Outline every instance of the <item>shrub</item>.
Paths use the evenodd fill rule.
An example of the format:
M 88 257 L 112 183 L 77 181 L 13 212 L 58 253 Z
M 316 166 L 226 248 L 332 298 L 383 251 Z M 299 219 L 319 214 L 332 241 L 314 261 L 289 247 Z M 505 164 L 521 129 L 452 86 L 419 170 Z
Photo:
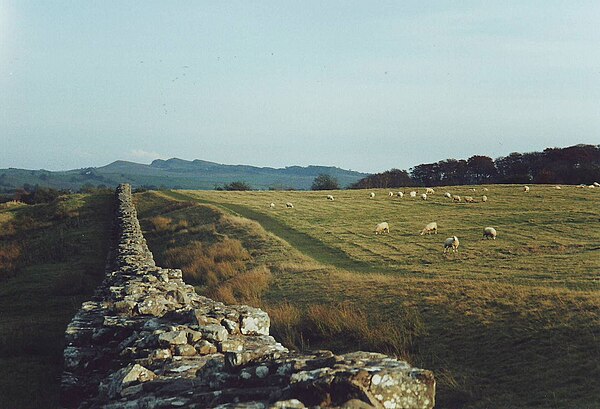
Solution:
M 223 189 L 229 191 L 247 191 L 252 190 L 251 186 L 245 182 L 241 181 L 234 181 L 223 186 Z

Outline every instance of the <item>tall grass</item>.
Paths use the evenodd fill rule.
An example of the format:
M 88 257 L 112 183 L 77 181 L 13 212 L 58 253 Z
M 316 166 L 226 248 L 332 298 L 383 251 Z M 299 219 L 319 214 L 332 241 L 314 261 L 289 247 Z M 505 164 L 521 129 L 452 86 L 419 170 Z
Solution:
M 212 298 L 226 303 L 233 304 L 243 303 L 259 307 L 262 303 L 262 296 L 268 288 L 272 275 L 269 269 L 265 266 L 260 266 L 251 270 L 239 273 L 228 280 L 220 283 L 208 291 L 207 295 Z
M 0 280 L 16 275 L 20 264 L 21 250 L 21 246 L 17 243 L 12 242 L 4 243 L 0 242 Z
M 209 286 L 215 286 L 221 282 L 231 278 L 245 270 L 247 261 L 251 258 L 247 250 L 244 248 L 239 240 L 225 238 L 221 241 L 213 244 L 207 245 L 199 241 L 194 241 L 182 247 L 175 247 L 168 249 L 165 253 L 165 262 L 167 267 L 180 268 L 182 271 L 186 280 L 194 284 Z
M 265 308 L 271 317 L 272 325 L 272 333 L 288 347 L 299 350 L 310 348 L 326 347 L 338 352 L 347 352 L 351 350 L 371 350 L 378 351 L 404 358 L 409 358 L 415 339 L 424 333 L 424 326 L 418 312 L 407 310 L 403 312 L 402 321 L 392 320 L 376 315 L 369 316 L 364 309 L 347 302 L 332 304 L 309 304 L 303 309 L 286 302 L 270 306 L 266 304 Z
M 64 329 L 84 300 L 89 298 L 103 276 L 111 221 L 112 195 L 69 195 L 51 203 L 28 206 L 18 206 L 0 210 L 0 265 L 7 266 L 7 260 L 18 265 L 18 271 L 10 277 L 0 277 L 0 366 L 4 369 L 0 374 L 0 408 L 58 408 L 58 396 L 64 344 Z

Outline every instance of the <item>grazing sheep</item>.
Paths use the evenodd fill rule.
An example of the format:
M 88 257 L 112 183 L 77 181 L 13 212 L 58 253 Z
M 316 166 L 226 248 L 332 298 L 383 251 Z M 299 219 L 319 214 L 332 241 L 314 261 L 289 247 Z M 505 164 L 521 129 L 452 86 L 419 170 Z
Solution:
M 426 188 L 426 194 L 434 194 L 435 192 L 433 188 Z
M 475 192 L 477 190 L 474 188 L 470 188 L 471 191 Z
M 577 188 L 585 188 L 585 185 L 581 184 L 577 186 L 575 187 Z
M 557 186 L 559 185 L 555 186 L 556 191 L 557 190 L 561 190 L 562 189 L 561 186 Z
M 490 239 L 490 238 L 495 240 L 497 235 L 496 229 L 492 227 L 485 227 L 483 231 L 483 239 Z
M 270 203 L 269 207 L 272 209 L 275 208 L 275 204 L 274 203 Z
M 377 223 L 375 230 L 375 234 L 389 233 L 389 226 L 387 222 L 383 222 L 378 224 Z
M 410 197 L 415 198 L 417 194 L 417 192 L 415 191 L 411 191 L 410 193 Z
M 438 227 L 436 222 L 432 222 L 428 224 L 424 227 L 424 228 L 420 234 L 420 235 L 424 235 L 425 233 L 430 234 L 433 232 L 437 235 L 437 231 Z
M 444 196 L 448 198 L 452 198 L 452 197 L 451 193 L 447 192 L 446 192 Z
M 469 196 L 465 196 L 464 199 L 465 202 L 468 203 L 473 203 L 476 201 L 472 198 L 474 197 Z
M 485 192 L 489 191 L 489 189 L 485 187 L 484 186 L 483 191 L 485 191 Z
M 375 193 L 373 192 L 372 191 L 369 195 L 369 199 L 370 197 L 371 199 L 375 197 Z
M 334 201 L 334 197 L 331 195 L 327 195 L 327 200 Z
M 456 236 L 452 236 L 454 237 L 447 238 L 444 243 L 444 253 L 448 252 L 451 248 L 453 252 L 453 253 L 458 252 L 459 242 L 458 238 Z
M 486 195 L 483 195 L 482 198 L 482 202 L 487 202 L 488 198 Z
M 591 184 L 593 185 L 589 185 L 588 188 L 595 188 L 595 185 Z
M 427 200 L 427 194 L 423 193 L 421 196 L 422 200 Z
M 527 186 L 524 186 L 523 189 L 524 192 L 529 192 L 530 190 L 531 189 Z
M 455 202 L 459 202 L 461 201 L 461 197 L 458 195 L 453 195 L 452 197 Z
M 594 182 L 593 185 L 597 187 L 600 187 L 600 183 L 596 182 Z
M 294 208 L 293 204 L 291 202 L 287 202 L 286 205 L 287 208 Z
M 389 197 L 393 197 L 394 195 L 394 193 L 390 191 L 388 194 Z
M 403 192 L 397 192 L 397 195 L 399 198 L 403 198 L 404 194 Z

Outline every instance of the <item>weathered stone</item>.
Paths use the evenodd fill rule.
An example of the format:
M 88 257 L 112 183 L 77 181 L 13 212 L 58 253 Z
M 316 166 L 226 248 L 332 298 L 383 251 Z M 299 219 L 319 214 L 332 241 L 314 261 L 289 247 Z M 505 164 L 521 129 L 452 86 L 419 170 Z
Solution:
M 221 321 L 221 325 L 227 329 L 228 333 L 233 335 L 238 334 L 240 333 L 240 329 L 238 323 L 232 320 L 226 318 L 222 320 Z
M 164 301 L 156 297 L 149 297 L 136 304 L 137 312 L 142 315 L 151 315 L 159 317 L 163 315 L 166 311 L 165 305 Z
M 200 328 L 204 338 L 210 341 L 219 342 L 227 340 L 228 336 L 227 330 L 222 326 L 218 324 L 209 324 Z
M 149 357 L 150 359 L 155 360 L 164 360 L 169 359 L 173 356 L 172 355 L 171 351 L 168 349 L 158 349 L 153 351 Z
M 188 343 L 193 344 L 197 342 L 202 339 L 203 334 L 199 331 L 198 331 L 191 329 L 186 329 L 187 335 Z
M 158 337 L 158 341 L 161 346 L 167 347 L 171 345 L 180 345 L 187 344 L 187 333 L 184 331 L 172 331 L 168 332 L 161 333 Z
M 100 384 L 99 391 L 100 396 L 104 396 L 110 398 L 120 397 L 123 389 L 135 384 L 150 381 L 156 378 L 156 375 L 151 371 L 138 364 L 133 364 L 121 369 L 109 376 L 108 379 Z
M 186 344 L 184 345 L 177 345 L 175 348 L 175 355 L 182 356 L 191 356 L 196 355 L 196 350 L 193 345 Z
M 208 341 L 204 340 L 200 340 L 199 342 L 194 345 L 196 349 L 199 354 L 204 355 L 212 354 L 217 352 L 217 348 L 215 345 Z
M 243 344 L 242 340 L 235 338 L 231 339 L 229 339 L 218 343 L 218 348 L 219 352 L 241 352 L 243 349 Z
M 268 315 L 263 311 L 259 309 L 250 307 L 246 307 L 245 311 L 242 314 L 240 320 L 240 332 L 245 335 L 269 335 L 270 320 Z

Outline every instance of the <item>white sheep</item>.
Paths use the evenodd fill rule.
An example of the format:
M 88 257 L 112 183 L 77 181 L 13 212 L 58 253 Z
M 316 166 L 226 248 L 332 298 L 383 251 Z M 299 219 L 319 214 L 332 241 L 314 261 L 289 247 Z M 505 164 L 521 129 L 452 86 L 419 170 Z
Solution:
M 529 192 L 530 190 L 531 189 L 527 186 L 524 186 L 523 189 L 524 192 Z
M 486 192 L 490 190 L 486 187 L 484 187 L 483 190 L 484 191 Z
M 387 222 L 383 222 L 378 224 L 377 223 L 375 230 L 375 234 L 389 233 L 389 226 Z
M 275 204 L 274 203 L 270 203 L 269 207 L 272 209 L 275 208 Z
M 597 187 L 600 187 L 600 183 L 596 182 L 594 182 L 593 185 Z
M 422 200 L 427 200 L 427 194 L 423 193 L 421 196 Z
M 375 197 L 375 193 L 373 192 L 372 191 L 369 195 L 370 200 L 371 199 Z
M 403 198 L 404 194 L 403 192 L 397 192 L 397 195 L 399 198 Z
M 435 192 L 433 188 L 426 188 L 426 192 L 424 193 L 429 194 L 434 194 Z
M 486 202 L 488 201 L 488 197 L 485 195 L 483 195 L 482 198 L 482 202 Z
M 415 198 L 417 194 L 417 192 L 415 191 L 411 191 L 410 193 L 410 197 L 413 198 Z
M 464 199 L 465 202 L 468 203 L 474 203 L 475 201 L 473 197 L 469 196 L 465 196 Z
M 447 192 L 446 192 L 444 196 L 448 198 L 452 198 L 452 197 L 451 193 Z
M 596 186 L 592 184 L 587 187 L 589 188 L 595 188 Z
M 557 190 L 561 190 L 562 189 L 561 186 L 557 186 L 559 185 L 555 186 L 556 191 Z
M 433 232 L 437 235 L 437 231 L 438 227 L 436 222 L 432 222 L 428 224 L 424 227 L 424 228 L 420 234 L 420 235 L 424 235 L 425 233 L 430 234 Z
M 456 236 L 452 236 L 454 237 L 447 238 L 444 243 L 444 253 L 448 252 L 451 248 L 453 252 L 458 252 L 459 243 L 460 244 L 458 239 Z
M 495 228 L 491 227 L 485 227 L 483 231 L 483 239 L 490 239 L 490 238 L 495 240 L 497 235 L 497 232 Z
M 452 197 L 455 202 L 459 202 L 461 201 L 461 197 L 458 195 L 453 195 Z
M 585 188 L 586 185 L 582 184 L 578 185 L 577 184 L 576 188 Z
M 474 188 L 470 188 L 471 191 L 475 192 L 477 190 Z
M 394 193 L 390 191 L 388 194 L 389 197 L 393 197 L 394 195 Z
M 327 195 L 327 200 L 334 201 L 334 197 L 331 195 Z
M 291 202 L 287 202 L 286 205 L 287 208 L 294 208 L 293 204 Z

